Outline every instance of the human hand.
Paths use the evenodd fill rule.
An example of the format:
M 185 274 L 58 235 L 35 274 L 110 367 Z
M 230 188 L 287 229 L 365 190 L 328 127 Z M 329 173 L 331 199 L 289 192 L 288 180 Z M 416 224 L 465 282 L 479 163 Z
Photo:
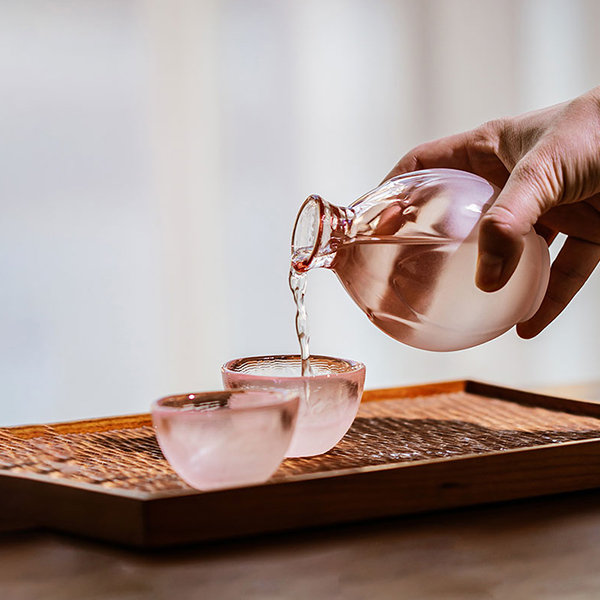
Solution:
M 455 168 L 475 173 L 503 189 L 481 222 L 476 283 L 481 290 L 492 292 L 504 286 L 516 268 L 523 249 L 524 237 L 533 227 L 550 245 L 560 231 L 568 236 L 552 266 L 548 288 L 540 307 L 534 316 L 517 326 L 518 335 L 525 338 L 534 337 L 559 315 L 589 277 L 600 260 L 600 86 L 571 101 L 516 117 L 494 120 L 470 131 L 420 145 L 404 156 L 386 178 L 417 170 L 432 168 Z

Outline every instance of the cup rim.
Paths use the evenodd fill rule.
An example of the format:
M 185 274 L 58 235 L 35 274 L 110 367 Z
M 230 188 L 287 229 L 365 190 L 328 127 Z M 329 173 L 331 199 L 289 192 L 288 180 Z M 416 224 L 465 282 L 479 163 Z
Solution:
M 254 411 L 265 408 L 288 404 L 292 404 L 300 400 L 298 394 L 291 391 L 280 389 L 266 389 L 262 390 L 250 389 L 226 389 L 223 390 L 175 394 L 162 397 L 152 402 L 151 407 L 151 413 L 162 412 L 174 414 L 190 413 L 191 414 L 213 414 L 227 408 L 239 412 L 245 412 Z M 207 402 L 218 402 L 217 396 L 223 397 L 224 401 L 232 395 L 245 395 L 249 394 L 259 394 L 265 396 L 271 400 L 260 404 L 259 406 L 237 406 L 233 408 L 224 406 L 221 407 L 217 406 L 212 409 L 204 410 L 199 407 L 192 404 L 181 406 L 170 406 L 163 403 L 170 401 L 175 401 L 179 399 L 185 399 L 194 400 L 199 397 Z
M 355 373 L 365 372 L 366 368 L 363 363 L 355 360 L 323 355 L 311 355 L 311 358 L 328 360 L 345 363 L 351 367 L 341 372 L 322 373 L 305 376 L 299 375 L 295 376 L 277 375 L 263 375 L 252 373 L 243 373 L 232 368 L 235 364 L 244 361 L 263 361 L 276 359 L 283 360 L 292 358 L 298 360 L 302 359 L 299 354 L 276 354 L 270 355 L 241 357 L 229 360 L 221 366 L 221 373 L 235 376 L 239 375 L 255 381 L 271 381 L 276 380 L 295 381 L 300 381 L 326 379 L 333 379 Z

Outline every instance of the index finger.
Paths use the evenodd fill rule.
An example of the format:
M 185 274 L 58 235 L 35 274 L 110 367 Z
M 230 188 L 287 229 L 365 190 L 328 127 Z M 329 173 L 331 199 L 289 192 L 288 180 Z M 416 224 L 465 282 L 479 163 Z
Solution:
M 461 133 L 422 144 L 405 154 L 385 178 L 384 182 L 392 177 L 417 170 L 436 168 L 446 168 L 467 171 L 483 177 L 499 187 L 503 187 L 509 177 L 509 172 L 496 154 L 496 147 L 493 135 L 486 133 L 483 128 Z
M 467 149 L 468 141 L 468 133 L 461 133 L 455 135 L 424 143 L 414 148 L 402 157 L 385 178 L 384 181 L 398 175 L 418 170 L 433 168 L 450 168 L 463 169 L 470 164 Z

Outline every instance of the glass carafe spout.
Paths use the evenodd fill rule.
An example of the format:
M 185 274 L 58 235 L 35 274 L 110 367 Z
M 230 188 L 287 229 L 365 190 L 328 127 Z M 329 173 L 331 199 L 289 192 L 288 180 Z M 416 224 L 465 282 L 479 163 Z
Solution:
M 330 268 L 333 262 L 338 248 L 352 239 L 352 224 L 354 217 L 354 212 L 351 208 L 334 206 L 317 195 L 311 195 L 305 201 L 301 207 L 297 217 L 292 236 L 292 267 L 299 272 L 304 272 L 310 269 L 318 267 Z

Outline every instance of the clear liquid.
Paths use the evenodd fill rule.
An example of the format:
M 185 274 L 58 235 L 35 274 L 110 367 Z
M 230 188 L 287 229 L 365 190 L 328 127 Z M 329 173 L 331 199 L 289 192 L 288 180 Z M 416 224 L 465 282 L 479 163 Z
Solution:
M 301 364 L 301 372 L 302 376 L 310 376 L 312 373 L 310 363 L 310 352 L 309 345 L 310 339 L 305 301 L 305 296 L 307 280 L 307 272 L 301 273 L 297 271 L 291 265 L 289 275 L 289 287 L 292 292 L 296 308 L 295 325 L 297 335 L 300 348 Z
M 519 264 L 508 285 L 493 294 L 488 294 L 478 289 L 474 282 L 477 259 L 477 229 L 462 242 L 417 240 L 406 243 L 402 238 L 393 243 L 389 240 L 373 239 L 358 240 L 340 247 L 332 267 L 346 290 L 374 324 L 393 338 L 415 347 L 428 350 L 445 351 L 457 350 L 477 345 L 500 335 L 538 307 L 546 283 L 540 275 L 543 258 L 540 242 L 534 232 L 529 235 Z

